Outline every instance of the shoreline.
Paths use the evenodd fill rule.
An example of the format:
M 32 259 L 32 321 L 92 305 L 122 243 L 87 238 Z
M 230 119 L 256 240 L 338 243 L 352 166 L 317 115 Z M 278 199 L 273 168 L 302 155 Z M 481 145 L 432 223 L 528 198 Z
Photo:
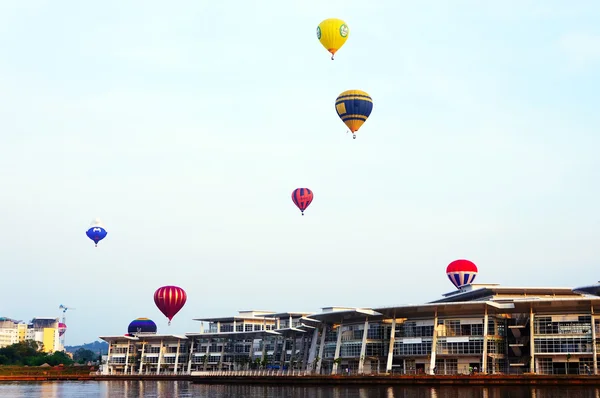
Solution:
M 418 385 L 441 386 L 449 385 L 480 386 L 525 385 L 537 386 L 564 385 L 600 386 L 600 375 L 472 375 L 424 375 L 380 376 L 376 375 L 354 376 L 231 376 L 224 375 L 216 376 L 166 375 L 34 375 L 28 376 L 22 375 L 8 376 L 4 375 L 0 377 L 0 382 L 73 381 L 187 381 L 197 384 L 243 384 L 268 385 L 272 384 L 283 385 Z

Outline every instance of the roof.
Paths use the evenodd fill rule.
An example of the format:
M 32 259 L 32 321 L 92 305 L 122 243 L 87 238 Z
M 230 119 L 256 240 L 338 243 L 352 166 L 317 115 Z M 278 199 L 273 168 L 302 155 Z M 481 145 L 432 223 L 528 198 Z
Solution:
M 265 335 L 273 335 L 278 336 L 282 334 L 271 330 L 261 330 L 259 331 L 237 332 L 215 332 L 201 333 L 203 332 L 186 333 L 185 335 L 189 337 L 207 337 L 205 338 L 217 337 L 221 338 L 226 337 L 252 338 L 256 338 Z
M 126 340 L 143 341 L 153 340 L 174 339 L 187 339 L 187 337 L 183 335 L 154 334 L 147 334 L 149 335 L 128 336 L 124 335 L 110 336 L 100 336 L 99 338 L 105 341 L 114 340 L 120 340 L 124 339 Z
M 555 287 L 500 287 L 496 285 L 487 284 L 489 285 L 468 285 L 466 289 L 464 288 L 450 293 L 444 294 L 444 298 L 433 301 L 431 303 L 451 302 L 476 300 L 500 294 L 505 295 L 534 295 L 555 296 L 574 296 L 578 295 L 571 288 Z
M 468 316 L 469 314 L 476 315 L 481 315 L 487 306 L 493 312 L 505 311 L 512 308 L 512 304 L 502 304 L 489 301 L 471 301 L 469 302 L 428 303 L 427 304 L 398 306 L 377 308 L 374 310 L 389 318 L 421 318 L 430 318 L 434 316 L 437 310 L 438 317 L 458 315 Z
M 592 285 L 591 285 L 574 288 L 572 292 L 582 294 L 587 294 L 595 296 L 600 296 L 600 282 L 597 283 Z
M 235 320 L 255 320 L 262 321 L 267 320 L 272 321 L 272 318 L 260 317 L 238 316 L 229 316 L 227 317 L 205 318 L 194 318 L 193 320 L 197 321 L 208 322 L 232 322 Z
M 375 308 L 374 310 L 382 314 L 388 318 L 430 318 L 434 316 L 437 310 L 437 315 L 441 317 L 456 316 L 481 316 L 487 306 L 488 313 L 516 313 L 529 312 L 531 307 L 539 314 L 570 311 L 585 313 L 589 313 L 591 304 L 600 304 L 600 297 L 582 297 L 571 297 L 546 299 L 538 297 L 526 297 L 515 299 L 508 299 L 504 302 L 494 301 L 475 301 L 453 302 L 430 303 L 417 305 L 410 305 L 390 307 Z
M 298 317 L 303 317 L 311 314 L 314 312 L 284 312 L 282 313 L 276 313 L 265 315 L 265 318 L 281 318 Z
M 307 318 L 329 323 L 342 322 L 354 322 L 363 321 L 367 319 L 376 319 L 381 318 L 381 314 L 371 309 L 359 308 L 353 308 L 355 309 L 350 309 L 335 311 L 328 311 L 307 316 Z

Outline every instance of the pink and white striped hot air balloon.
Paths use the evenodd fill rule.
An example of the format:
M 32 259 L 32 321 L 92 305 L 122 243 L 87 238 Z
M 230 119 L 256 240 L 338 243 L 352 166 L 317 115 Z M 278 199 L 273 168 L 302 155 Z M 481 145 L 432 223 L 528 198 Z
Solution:
M 473 283 L 474 280 L 478 273 L 477 266 L 472 262 L 468 260 L 463 259 L 459 259 L 452 262 L 447 266 L 446 272 L 448 277 L 455 287 L 459 289 L 464 286 Z
M 67 327 L 65 323 L 60 322 L 58 325 L 59 336 L 63 336 L 63 335 L 66 331 Z

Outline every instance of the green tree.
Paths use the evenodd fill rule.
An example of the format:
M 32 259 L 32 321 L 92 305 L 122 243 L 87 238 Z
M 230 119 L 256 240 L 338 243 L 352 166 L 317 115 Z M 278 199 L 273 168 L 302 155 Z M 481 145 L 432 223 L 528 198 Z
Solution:
M 73 355 L 73 360 L 78 363 L 83 364 L 87 363 L 87 362 L 96 360 L 97 356 L 97 354 L 90 350 L 84 348 L 80 348 L 74 352 Z

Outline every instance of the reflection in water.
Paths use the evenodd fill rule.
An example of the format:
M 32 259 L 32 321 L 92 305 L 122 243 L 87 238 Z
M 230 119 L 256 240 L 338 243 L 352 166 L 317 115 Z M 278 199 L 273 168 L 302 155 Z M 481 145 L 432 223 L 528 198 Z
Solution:
M 600 398 L 600 388 L 578 387 L 558 387 L 455 387 L 449 386 L 435 387 L 413 386 L 321 386 L 245 385 L 197 385 L 187 382 L 163 381 L 113 381 L 93 382 L 0 382 L 0 397 L 5 398 L 19 397 L 44 398 L 92 398 L 96 397 L 109 398 L 129 397 L 170 398 L 174 397 L 225 398 L 243 397 L 254 398 L 278 398 L 282 397 L 305 398 L 369 398 L 373 397 L 392 398 L 562 398 Z

